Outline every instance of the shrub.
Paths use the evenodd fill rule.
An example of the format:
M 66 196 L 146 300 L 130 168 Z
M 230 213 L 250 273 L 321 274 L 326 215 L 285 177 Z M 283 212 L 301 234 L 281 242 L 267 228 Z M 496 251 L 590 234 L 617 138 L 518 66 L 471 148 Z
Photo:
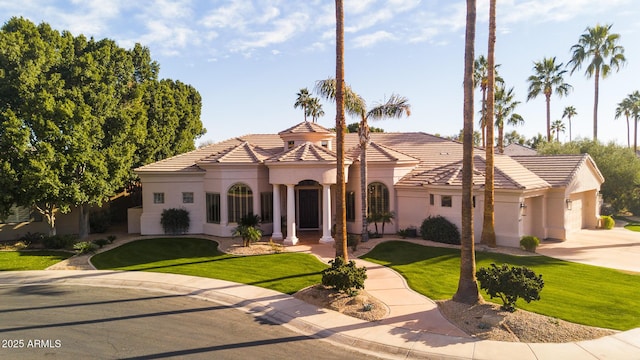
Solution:
M 260 217 L 251 213 L 250 213 L 242 217 L 237 227 L 233 229 L 232 237 L 240 236 L 243 240 L 243 246 L 247 247 L 251 245 L 251 243 L 260 240 L 262 236 L 261 230 L 259 229 Z
M 19 241 L 17 241 L 17 242 L 13 244 L 13 248 L 18 251 L 28 249 L 31 244 L 30 242 L 23 240 Z
M 42 243 L 45 237 L 46 237 L 45 234 L 38 232 L 33 233 L 29 232 L 25 233 L 19 240 L 27 242 L 31 244 L 38 243 Z
M 352 296 L 357 295 L 359 289 L 364 289 L 364 282 L 367 278 L 366 271 L 366 267 L 357 267 L 354 261 L 352 260 L 346 263 L 343 257 L 337 257 L 333 260 L 329 261 L 330 267 L 322 271 L 322 284 L 335 289 L 340 292 L 345 292 Z
M 600 217 L 601 221 L 601 226 L 604 230 L 605 229 L 609 230 L 613 228 L 615 224 L 615 221 L 611 216 L 603 215 Z
M 76 250 L 78 254 L 81 254 L 93 252 L 97 249 L 97 245 L 91 242 L 85 241 L 83 242 L 79 242 L 73 245 L 74 250 Z
M 426 240 L 430 240 L 443 243 L 460 245 L 460 234 L 458 229 L 455 224 L 452 223 L 442 216 L 430 216 L 424 220 L 421 226 L 420 231 L 422 238 Z
M 537 237 L 533 236 L 523 236 L 520 241 L 520 246 L 525 250 L 531 252 L 535 252 L 538 245 L 539 245 L 540 241 Z
M 101 238 L 93 241 L 93 243 L 99 247 L 100 248 L 104 248 L 102 247 L 110 243 L 107 239 Z
M 74 244 L 76 240 L 76 237 L 72 235 L 55 235 L 49 236 L 44 237 L 43 242 L 45 248 L 50 249 L 60 249 L 71 248 Z
M 114 235 L 109 235 L 108 237 L 107 235 L 107 240 L 109 243 L 113 243 L 117 237 Z
M 108 230 L 111 225 L 111 216 L 109 210 L 101 210 L 99 211 L 95 211 L 90 213 L 89 219 L 90 229 L 91 233 L 104 233 Z
M 164 209 L 161 215 L 161 219 L 160 221 L 165 233 L 175 235 L 184 233 L 188 231 L 190 223 L 189 212 L 185 209 L 170 208 L 172 209 Z
M 498 297 L 503 301 L 502 309 L 512 312 L 515 311 L 515 304 L 518 298 L 521 298 L 528 303 L 534 300 L 540 300 L 539 294 L 544 286 L 544 282 L 541 275 L 537 275 L 531 270 L 525 267 L 509 267 L 506 263 L 499 267 L 495 264 L 491 264 L 491 268 L 480 268 L 476 273 L 481 289 L 486 291 L 491 298 Z

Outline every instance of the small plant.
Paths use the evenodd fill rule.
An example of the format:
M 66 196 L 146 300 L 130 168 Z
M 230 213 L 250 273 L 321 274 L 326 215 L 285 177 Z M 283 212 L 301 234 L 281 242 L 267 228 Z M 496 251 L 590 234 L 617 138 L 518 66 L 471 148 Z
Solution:
M 346 263 L 343 257 L 337 257 L 333 260 L 329 261 L 330 267 L 322 271 L 322 284 L 335 289 L 340 292 L 348 293 L 351 297 L 357 295 L 359 289 L 364 289 L 364 282 L 367 278 L 366 271 L 366 267 L 357 267 L 354 261 L 352 260 Z
M 540 242 L 540 241 L 537 237 L 533 236 L 523 236 L 520 241 L 520 244 L 521 248 L 527 251 L 531 252 L 535 252 Z
M 363 311 L 367 312 L 372 310 L 373 308 L 373 304 L 371 303 L 365 303 L 363 306 Z
M 249 213 L 241 218 L 240 222 L 237 227 L 233 229 L 232 237 L 241 237 L 243 240 L 243 247 L 250 247 L 251 243 L 260 240 L 262 236 L 262 232 L 259 228 L 260 216 Z
M 269 247 L 270 245 L 272 252 L 278 254 L 282 252 L 283 252 L 283 246 L 280 244 L 275 243 L 271 238 L 269 241 Z
M 400 229 L 397 233 L 397 235 L 404 239 L 408 237 L 408 233 L 409 233 L 408 229 Z
M 161 219 L 160 221 L 165 233 L 174 235 L 183 234 L 187 232 L 189 228 L 190 223 L 189 212 L 185 209 L 170 208 L 172 209 L 164 209 L 161 215 Z
M 101 238 L 93 241 L 93 243 L 99 247 L 99 248 L 103 248 L 106 245 L 111 243 L 106 239 L 102 238 Z
M 387 211 L 380 214 L 380 221 L 382 224 L 382 231 L 381 235 L 385 235 L 385 224 L 389 223 L 393 223 L 393 219 L 395 218 L 395 212 L 391 211 Z
M 55 235 L 44 237 L 43 242 L 45 248 L 50 249 L 65 249 L 73 247 L 76 241 L 76 237 L 72 235 Z
M 110 244 L 114 242 L 116 239 L 117 238 L 116 235 L 109 235 L 108 237 L 107 235 L 107 240 Z
M 74 250 L 76 250 L 78 254 L 82 254 L 94 252 L 97 248 L 97 245 L 91 242 L 85 241 L 83 242 L 79 242 L 73 245 Z
M 601 227 L 604 229 L 608 230 L 612 229 L 615 225 L 615 221 L 611 216 L 605 215 L 603 215 L 600 217 L 601 221 Z
M 460 245 L 460 234 L 458 229 L 455 225 L 445 218 L 441 216 L 430 216 L 422 222 L 420 230 L 422 238 L 426 240 L 430 240 L 443 243 L 458 245 Z
M 540 292 L 544 286 L 544 282 L 541 275 L 537 275 L 531 270 L 525 267 L 509 267 L 506 263 L 499 267 L 495 264 L 491 264 L 491 268 L 480 268 L 476 273 L 481 289 L 486 291 L 491 298 L 498 297 L 503 301 L 502 309 L 510 312 L 514 312 L 517 299 L 521 298 L 528 303 L 534 300 L 540 300 Z

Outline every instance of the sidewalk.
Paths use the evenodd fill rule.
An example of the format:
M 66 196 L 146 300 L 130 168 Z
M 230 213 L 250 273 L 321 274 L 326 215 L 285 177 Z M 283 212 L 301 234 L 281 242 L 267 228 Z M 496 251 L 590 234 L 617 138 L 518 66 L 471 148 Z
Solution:
M 290 296 L 262 288 L 219 280 L 146 272 L 121 272 L 85 270 L 14 272 L 0 272 L 0 284 L 31 284 L 53 283 L 58 284 L 139 288 L 197 297 L 232 306 L 258 317 L 264 317 L 298 332 L 392 358 L 415 359 L 429 358 L 450 359 L 512 359 L 516 353 L 519 359 L 619 359 L 640 358 L 640 328 L 595 340 L 560 344 L 533 344 L 477 340 L 467 335 L 444 318 L 433 301 L 409 289 L 403 277 L 390 269 L 379 265 L 356 259 L 359 266 L 366 266 L 368 277 L 365 284 L 368 293 L 385 303 L 389 309 L 389 315 L 379 322 L 368 322 L 347 316 L 330 310 L 318 308 Z M 335 251 L 332 245 L 313 244 L 288 247 L 286 251 L 296 251 L 313 253 L 325 262 L 334 257 Z M 92 269 L 88 262 L 88 256 L 72 258 L 54 267 L 60 268 Z M 364 253 L 381 241 L 377 239 L 362 245 L 353 258 Z M 136 239 L 121 237 L 113 247 Z M 215 238 L 223 242 L 232 240 Z

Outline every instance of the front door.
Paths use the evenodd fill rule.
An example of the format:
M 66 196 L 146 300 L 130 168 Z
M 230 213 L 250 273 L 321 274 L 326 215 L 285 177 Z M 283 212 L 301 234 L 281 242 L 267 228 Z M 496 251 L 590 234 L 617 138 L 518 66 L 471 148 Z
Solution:
M 319 229 L 319 189 L 300 189 L 298 192 L 298 204 L 299 226 L 300 229 Z

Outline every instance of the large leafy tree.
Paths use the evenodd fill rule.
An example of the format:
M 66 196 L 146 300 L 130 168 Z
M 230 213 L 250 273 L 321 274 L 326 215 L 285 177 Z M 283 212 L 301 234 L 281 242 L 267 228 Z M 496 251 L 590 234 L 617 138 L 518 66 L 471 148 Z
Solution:
M 345 107 L 347 112 L 352 115 L 359 116 L 361 119 L 357 129 L 359 135 L 360 155 L 361 202 L 362 226 L 361 238 L 364 242 L 368 241 L 368 214 L 368 209 L 367 186 L 368 182 L 367 177 L 367 163 L 366 152 L 370 139 L 370 134 L 371 130 L 368 124 L 368 120 L 378 120 L 388 118 L 400 118 L 404 116 L 410 116 L 410 105 L 407 98 L 394 94 L 387 100 L 377 104 L 372 108 L 367 110 L 365 101 L 348 86 L 346 85 Z M 318 81 L 316 85 L 316 91 L 322 96 L 328 99 L 333 99 L 335 92 L 335 87 L 336 81 L 332 78 Z
M 494 197 L 495 193 L 494 184 L 494 133 L 495 99 L 496 82 L 495 79 L 495 53 L 496 31 L 496 0 L 490 0 L 487 67 L 489 70 L 487 76 L 487 86 L 488 90 L 486 102 L 486 111 L 484 112 L 486 129 L 486 136 L 488 140 L 485 147 L 486 163 L 485 178 L 483 225 L 480 242 L 485 245 L 492 247 L 496 247 L 495 218 L 495 201 Z
M 464 67 L 463 90 L 464 94 L 463 113 L 464 122 L 463 133 L 462 203 L 461 216 L 461 254 L 459 283 L 452 300 L 468 304 L 475 304 L 481 301 L 475 274 L 476 270 L 474 244 L 472 202 L 473 180 L 473 118 L 474 114 L 473 103 L 474 99 L 473 92 L 473 71 L 476 18 L 476 0 L 466 0 L 466 21 Z
M 569 130 L 569 140 L 571 143 L 572 139 L 572 128 L 571 119 L 578 114 L 574 106 L 567 106 L 563 111 L 562 119 L 563 118 L 564 120 L 565 116 L 568 120 Z
M 48 24 L 36 25 L 22 18 L 12 18 L 2 28 L 0 35 L 0 66 L 4 75 L 0 80 L 0 125 L 2 138 L 0 144 L 9 156 L 0 163 L 7 171 L 0 174 L 0 183 L 13 183 L 2 197 L 2 207 L 9 203 L 25 206 L 34 206 L 47 219 L 51 235 L 55 233 L 56 214 L 76 208 L 80 211 L 80 236 L 88 234 L 88 208 L 93 205 L 99 205 L 130 179 L 136 151 L 142 147 L 147 136 L 147 113 L 143 98 L 145 78 L 153 77 L 154 64 L 143 65 L 148 50 L 138 46 L 130 51 L 120 48 L 112 40 L 104 39 L 100 41 L 53 30 Z
M 600 77 L 605 78 L 614 70 L 617 72 L 626 62 L 624 54 L 624 48 L 618 44 L 621 35 L 611 32 L 612 25 L 597 25 L 593 27 L 587 27 L 585 31 L 580 37 L 577 44 L 571 46 L 572 58 L 568 64 L 571 68 L 571 75 L 576 70 L 581 68 L 583 64 L 586 64 L 585 74 L 587 78 L 594 77 L 594 97 L 593 120 L 593 139 L 597 141 L 597 121 L 599 90 L 599 83 Z
M 515 112 L 516 107 L 521 103 L 518 101 L 514 100 L 514 88 L 512 87 L 507 90 L 503 85 L 499 85 L 496 90 L 495 97 L 495 126 L 498 130 L 498 150 L 500 154 L 504 153 L 504 128 L 505 122 L 510 125 L 516 126 L 524 123 L 523 117 Z
M 547 141 L 551 141 L 551 114 L 550 107 L 551 97 L 554 92 L 560 97 L 565 96 L 572 90 L 572 86 L 564 81 L 564 75 L 567 70 L 562 70 L 563 64 L 561 63 L 557 64 L 555 56 L 552 58 L 544 58 L 540 61 L 534 63 L 534 74 L 528 78 L 529 85 L 527 101 L 535 98 L 542 94 L 545 98 L 546 104 L 547 137 Z

